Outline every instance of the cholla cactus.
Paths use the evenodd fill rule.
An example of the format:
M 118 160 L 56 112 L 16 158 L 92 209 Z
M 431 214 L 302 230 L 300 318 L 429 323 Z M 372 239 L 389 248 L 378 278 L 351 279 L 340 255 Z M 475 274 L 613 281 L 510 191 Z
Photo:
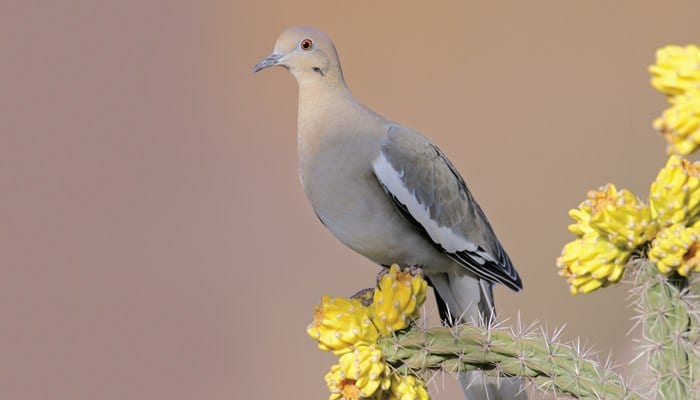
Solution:
M 693 399 L 700 395 L 698 373 L 700 350 L 700 313 L 697 295 L 690 290 L 688 279 L 674 274 L 668 276 L 661 274 L 653 263 L 643 258 L 635 261 L 635 284 L 632 290 L 637 322 L 642 328 L 642 347 L 640 355 L 648 360 L 649 372 L 648 398 L 670 399 Z
M 358 300 L 324 296 L 308 332 L 319 344 L 320 348 L 340 355 L 338 363 L 332 366 L 326 378 L 331 400 L 357 400 L 363 398 L 378 400 L 429 400 L 428 394 L 422 377 L 438 371 L 456 373 L 485 368 L 492 376 L 523 376 L 543 389 L 580 398 L 638 399 L 638 395 L 627 387 L 622 378 L 607 365 L 602 365 L 589 357 L 589 353 L 579 346 L 558 342 L 558 335 L 550 335 L 530 329 L 509 330 L 501 326 L 478 327 L 469 325 L 424 329 L 416 325 L 417 309 L 425 299 L 427 284 L 420 276 L 411 274 L 409 269 L 403 271 L 397 266 L 392 266 L 388 273 L 381 279 L 373 297 L 375 302 L 365 307 Z M 378 318 L 377 309 L 386 314 L 387 303 L 391 305 L 391 318 Z M 375 329 L 366 328 L 367 315 Z M 327 338 L 352 338 L 335 342 Z M 360 332 L 380 332 L 367 335 Z
M 560 329 L 553 336 L 542 330 L 520 328 L 515 331 L 502 326 L 481 327 L 468 325 L 462 325 L 453 328 L 441 327 L 424 330 L 416 328 L 393 337 L 383 338 L 379 342 L 389 363 L 400 364 L 400 370 L 413 371 L 442 371 L 453 373 L 476 370 L 482 370 L 491 376 L 518 376 L 527 379 L 538 388 L 556 394 L 588 399 L 640 399 L 639 395 L 629 388 L 621 376 L 612 369 L 610 363 L 601 364 L 591 356 L 591 351 L 576 343 L 564 343 L 559 340 Z
M 606 239 L 600 229 L 595 229 L 593 223 L 597 210 L 605 208 L 611 213 L 616 211 L 615 198 L 622 198 L 611 184 L 588 196 L 588 200 L 569 213 L 577 223 L 569 228 L 580 237 L 565 246 L 562 256 L 558 260 L 561 274 L 566 277 L 573 293 L 587 293 L 617 281 L 627 268 L 636 276 L 634 289 L 638 319 L 643 329 L 644 350 L 641 355 L 646 357 L 652 370 L 652 393 L 666 399 L 690 399 L 698 382 L 695 370 L 699 352 L 697 312 L 688 288 L 688 278 L 694 272 L 700 272 L 700 224 L 698 218 L 700 211 L 700 181 L 698 164 L 672 155 L 650 187 L 650 207 L 638 207 L 644 214 L 645 228 L 654 227 L 643 231 L 639 229 L 641 219 L 633 220 L 626 214 L 608 218 L 619 223 L 607 225 L 607 235 L 615 237 L 630 235 L 630 241 L 635 247 L 617 245 Z M 626 225 L 620 221 L 634 221 Z M 626 197 L 637 198 L 625 192 Z
M 417 309 L 424 303 L 426 296 L 427 282 L 419 275 L 413 275 L 409 270 L 403 271 L 394 264 L 380 280 L 377 288 L 372 295 L 373 301 L 368 307 L 361 301 L 370 298 L 365 290 L 359 298 L 348 299 L 337 297 L 323 296 L 321 304 L 316 307 L 314 320 L 307 330 L 308 334 L 318 341 L 319 348 L 341 356 L 325 377 L 330 393 L 329 399 L 356 400 L 363 398 L 370 398 L 378 400 L 429 400 L 424 382 L 417 376 L 392 373 L 391 365 L 385 361 L 383 350 L 377 342 L 380 337 L 388 337 L 410 325 L 418 315 Z
M 700 163 L 693 163 L 676 156 L 671 156 L 650 187 L 650 205 L 643 204 L 634 194 L 626 190 L 618 191 L 612 183 L 588 193 L 587 199 L 568 213 L 575 221 L 568 229 L 579 237 L 566 245 L 557 261 L 560 275 L 565 276 L 573 294 L 590 292 L 619 281 L 631 256 L 636 253 L 646 256 L 647 248 L 651 245 L 648 256 L 662 273 L 667 274 L 674 271 L 686 277 L 692 270 L 700 271 L 700 254 L 696 255 L 700 230 L 697 220 L 700 215 Z

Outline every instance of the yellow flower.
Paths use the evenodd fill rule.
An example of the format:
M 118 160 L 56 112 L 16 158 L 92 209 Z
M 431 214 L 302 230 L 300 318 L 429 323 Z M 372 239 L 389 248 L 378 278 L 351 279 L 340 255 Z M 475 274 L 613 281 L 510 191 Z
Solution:
M 657 50 L 657 63 L 648 69 L 652 75 L 652 85 L 657 89 L 667 94 L 672 106 L 663 112 L 662 116 L 654 121 L 654 127 L 661 132 L 669 144 L 667 150 L 670 153 L 685 155 L 692 153 L 700 144 L 700 48 L 693 45 L 685 47 L 675 46 L 668 46 Z
M 360 398 L 360 389 L 355 384 L 355 380 L 347 378 L 344 375 L 341 371 L 340 365 L 334 364 L 325 376 L 325 380 L 330 392 L 329 400 L 333 400 L 341 398 L 344 400 L 355 400 Z
M 346 353 L 340 357 L 338 364 L 332 366 L 330 372 L 326 375 L 325 379 L 331 393 L 329 399 L 355 400 L 372 396 L 376 391 L 388 389 L 391 382 L 389 368 L 383 361 L 381 351 L 374 346 L 360 346 L 350 353 Z
M 424 383 L 421 379 L 408 375 L 398 375 L 394 374 L 391 378 L 391 386 L 390 391 L 387 391 L 388 396 L 383 397 L 387 400 L 429 400 L 430 398 Z
M 425 300 L 427 283 L 421 276 L 414 276 L 409 272 L 404 272 L 396 265 L 392 265 L 388 273 L 381 278 L 377 288 L 374 293 L 373 310 L 372 318 L 381 335 L 389 335 L 396 331 L 407 327 L 411 318 L 416 316 L 419 307 Z
M 632 250 L 653 238 L 657 228 L 651 217 L 651 212 L 648 206 L 644 204 L 633 194 L 625 189 L 618 191 L 613 184 L 608 184 L 596 191 L 589 191 L 586 200 L 580 204 L 579 208 L 570 210 L 569 215 L 577 222 L 569 226 L 570 231 L 580 236 L 596 233 L 602 236 L 615 245 L 628 250 Z
M 656 57 L 656 64 L 649 67 L 649 71 L 652 75 L 651 83 L 656 89 L 669 95 L 677 95 L 694 88 L 700 88 L 700 48 L 694 45 L 690 45 L 685 47 L 677 46 L 667 46 L 657 50 Z
M 654 128 L 660 131 L 669 144 L 667 149 L 668 153 L 686 155 L 691 153 L 697 148 L 700 143 L 700 89 L 693 89 L 683 94 L 673 97 L 671 101 L 672 106 L 664 111 L 661 117 L 654 120 Z
M 676 156 L 671 156 L 666 165 L 658 174 L 656 180 L 652 183 L 650 193 L 650 205 L 653 218 L 657 220 L 661 227 L 683 222 L 687 225 L 692 224 L 700 212 L 700 163 L 693 163 Z
M 579 205 L 577 209 L 570 210 L 569 214 L 577 223 L 570 225 L 568 228 L 571 232 L 581 236 L 595 231 L 590 224 L 592 216 L 601 211 L 606 209 L 607 206 L 614 206 L 617 201 L 619 194 L 616 188 L 613 184 L 608 184 L 596 190 L 592 190 L 587 193 L 587 199 Z
M 663 273 L 667 274 L 673 271 L 677 271 L 681 276 L 688 276 L 691 271 L 695 271 L 700 272 L 700 245 L 697 240 L 700 239 L 700 230 L 697 226 L 685 227 L 683 223 L 670 226 L 662 230 L 653 242 L 648 254 L 650 260 L 656 263 L 657 268 Z
M 318 347 L 323 350 L 330 351 L 337 355 L 347 353 L 353 350 L 358 346 L 374 344 L 378 337 L 378 331 L 372 323 L 370 317 L 369 310 L 361 304 L 360 300 L 337 297 L 323 296 L 320 305 L 316 307 L 314 314 L 314 321 L 307 327 L 307 333 L 319 342 Z
M 561 256 L 557 260 L 560 275 L 566 278 L 570 286 L 571 294 L 588 293 L 618 281 L 622 275 L 627 260 L 631 252 L 620 248 L 595 232 L 591 232 L 569 243 L 565 246 Z

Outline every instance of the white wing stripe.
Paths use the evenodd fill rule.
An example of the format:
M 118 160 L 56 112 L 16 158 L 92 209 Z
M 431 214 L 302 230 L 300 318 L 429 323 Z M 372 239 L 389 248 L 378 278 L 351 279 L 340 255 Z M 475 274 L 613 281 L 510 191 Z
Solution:
M 394 197 L 406 207 L 415 220 L 420 223 L 434 242 L 440 245 L 449 253 L 455 253 L 460 251 L 477 252 L 477 246 L 472 242 L 458 234 L 448 227 L 440 226 L 430 217 L 430 213 L 428 209 L 418 201 L 414 194 L 405 186 L 402 180 L 403 171 L 397 171 L 386 158 L 384 154 L 380 152 L 380 155 L 373 163 L 374 172 L 380 181 Z M 492 257 L 480 251 L 477 254 L 487 259 L 492 259 Z

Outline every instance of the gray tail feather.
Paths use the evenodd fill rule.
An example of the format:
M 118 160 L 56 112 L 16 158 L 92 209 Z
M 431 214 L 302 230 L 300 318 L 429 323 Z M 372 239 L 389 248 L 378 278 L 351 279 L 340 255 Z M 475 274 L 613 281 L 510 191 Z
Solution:
M 429 281 L 434 290 L 440 317 L 444 325 L 451 326 L 461 323 L 476 323 L 483 326 L 493 325 L 496 321 L 496 313 L 493 298 L 492 283 L 459 274 L 443 273 L 443 274 L 430 274 Z M 523 380 L 518 378 L 509 378 L 505 377 L 495 378 L 485 376 L 481 371 L 460 372 L 458 377 L 466 399 L 471 400 L 527 400 L 527 394 L 523 389 Z

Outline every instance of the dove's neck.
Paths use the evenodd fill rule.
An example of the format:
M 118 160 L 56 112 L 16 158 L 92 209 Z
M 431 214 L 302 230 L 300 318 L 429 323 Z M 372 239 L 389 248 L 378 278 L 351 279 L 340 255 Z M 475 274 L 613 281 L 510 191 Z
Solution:
M 300 166 L 302 177 L 304 176 L 304 171 L 313 164 L 333 136 L 342 135 L 343 129 L 341 129 L 348 105 L 356 103 L 346 84 L 342 81 L 329 82 L 321 77 L 311 79 L 299 79 L 298 128 L 297 140 Z
M 370 120 L 378 121 L 380 117 L 357 101 L 343 81 L 330 82 L 319 79 L 299 80 L 298 143 L 298 151 L 301 177 L 307 190 L 309 185 L 319 184 L 313 177 L 323 176 L 325 171 L 345 166 L 348 171 L 354 163 L 363 162 L 371 166 L 370 155 L 368 149 L 378 138 L 378 131 L 367 127 L 373 126 Z
M 322 76 L 314 79 L 299 80 L 299 105 L 298 122 L 299 134 L 306 133 L 313 130 L 317 130 L 327 120 L 337 120 L 348 106 L 356 102 L 345 82 L 341 80 L 328 82 Z

